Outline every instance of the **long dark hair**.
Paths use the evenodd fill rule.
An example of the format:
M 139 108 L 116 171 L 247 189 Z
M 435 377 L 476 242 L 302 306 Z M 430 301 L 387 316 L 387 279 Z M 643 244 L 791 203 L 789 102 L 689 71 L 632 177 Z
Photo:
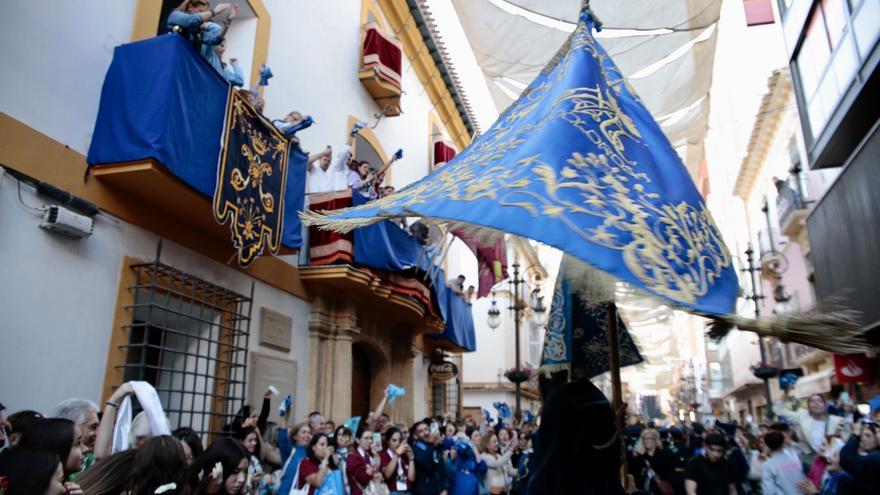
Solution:
M 188 493 L 185 482 L 186 478 L 187 464 L 183 449 L 178 440 L 170 436 L 164 435 L 151 438 L 145 442 L 141 448 L 137 449 L 132 468 L 130 472 L 129 481 L 126 491 L 129 495 L 152 495 L 157 488 L 163 485 L 171 483 L 177 484 L 178 488 L 174 493 L 179 495 Z
M 331 446 L 330 441 L 328 435 L 322 432 L 313 435 L 308 445 L 306 454 L 307 458 L 316 464 L 321 465 L 319 464 L 323 461 L 315 455 L 313 450 L 317 443 L 323 436 L 327 441 L 328 448 Z M 332 469 L 338 469 L 331 454 L 328 461 L 328 466 Z
M 93 495 L 113 495 L 121 493 L 128 482 L 130 473 L 138 450 L 129 449 L 109 456 L 98 461 L 75 480 L 86 494 Z
M 261 458 L 261 454 L 262 440 L 259 430 L 253 427 L 248 427 L 240 430 L 236 436 L 237 440 L 238 439 L 244 444 L 246 437 L 252 433 L 256 435 L 257 441 L 256 451 L 252 454 L 258 458 Z M 244 448 L 247 450 L 247 447 Z
M 201 455 L 205 451 L 200 438 L 196 432 L 191 427 L 182 427 L 172 431 L 172 436 L 176 438 L 182 442 L 187 444 L 191 450 L 193 458 L 194 459 Z
M 401 435 L 401 442 L 403 442 L 403 434 L 401 430 L 396 427 L 389 427 L 384 435 L 383 440 L 384 444 L 383 447 L 387 449 L 390 445 L 390 441 L 394 434 L 396 433 Z
M 334 434 L 332 441 L 334 447 L 338 449 L 338 441 L 340 437 L 345 435 L 349 436 L 352 443 L 354 440 L 353 433 L 349 428 L 344 425 L 340 425 L 335 429 Z M 351 447 L 351 444 L 348 446 Z
M 49 485 L 61 462 L 57 454 L 53 451 L 42 450 L 23 447 L 14 447 L 0 452 L 0 476 L 6 477 L 8 493 L 16 495 L 45 495 Z
M 193 463 L 190 469 L 190 486 L 194 489 L 199 486 L 199 478 L 207 480 L 210 473 L 217 462 L 220 462 L 223 468 L 223 473 L 224 479 L 236 471 L 242 459 L 249 460 L 249 454 L 239 440 L 230 437 L 226 437 L 213 442 Z
M 63 464 L 66 464 L 72 448 L 75 437 L 75 425 L 73 421 L 61 418 L 42 418 L 29 424 L 23 431 L 19 446 L 23 447 L 49 451 L 55 453 Z M 65 465 L 65 474 L 68 473 Z

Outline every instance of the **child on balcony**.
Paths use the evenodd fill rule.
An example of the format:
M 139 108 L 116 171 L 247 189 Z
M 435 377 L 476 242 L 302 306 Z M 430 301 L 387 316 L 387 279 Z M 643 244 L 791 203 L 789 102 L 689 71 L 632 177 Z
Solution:
M 210 3 L 206 0 L 184 0 L 175 10 L 170 13 L 166 22 L 167 29 L 182 35 L 189 40 L 209 63 L 223 75 L 223 70 L 218 56 L 213 48 L 222 43 L 226 33 L 232 21 L 237 15 L 239 8 L 238 4 L 222 3 L 218 4 L 214 9 L 210 9 Z M 226 12 L 226 18 L 219 24 L 210 21 L 222 12 Z
M 230 58 L 228 64 L 223 61 L 223 55 L 226 49 L 225 40 L 213 48 L 216 56 L 215 60 L 218 62 L 219 66 L 214 68 L 224 77 L 224 79 L 233 86 L 239 87 L 243 87 L 244 83 L 244 78 L 243 73 L 238 63 L 237 58 Z

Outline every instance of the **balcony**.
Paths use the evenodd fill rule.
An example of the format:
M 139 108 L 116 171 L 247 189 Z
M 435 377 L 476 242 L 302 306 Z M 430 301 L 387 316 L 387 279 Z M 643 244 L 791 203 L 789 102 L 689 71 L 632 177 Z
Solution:
M 780 255 L 780 235 L 778 231 L 765 228 L 758 231 L 758 253 L 761 270 L 761 274 L 763 278 L 775 284 L 781 279 L 781 275 L 787 267 L 785 265 L 786 261 L 784 257 Z
M 363 37 L 361 66 L 358 76 L 361 82 L 386 116 L 396 116 L 401 114 L 400 100 L 402 93 L 402 59 L 403 55 L 401 42 L 393 36 L 384 32 L 377 23 L 367 23 L 363 28 Z
M 217 183 L 219 157 L 222 150 L 221 137 L 226 126 L 230 86 L 183 38 L 175 34 L 168 34 L 138 42 L 121 45 L 115 49 L 113 60 L 104 80 L 99 110 L 87 159 L 90 166 L 90 175 L 118 193 L 120 201 L 138 215 L 159 215 L 185 228 L 192 236 L 206 237 L 231 246 L 229 227 L 215 222 L 212 203 Z M 294 187 L 285 188 L 285 208 L 292 207 L 294 211 L 284 216 L 282 240 L 281 254 L 289 254 L 299 247 L 299 223 L 296 204 L 301 204 L 304 191 Z M 262 137 L 268 137 L 268 129 L 275 131 L 265 119 L 257 114 L 257 119 L 266 124 L 254 131 Z M 288 167 L 287 184 L 292 184 L 293 167 Z
M 802 196 L 799 192 L 799 188 L 795 177 L 790 177 L 785 181 L 777 185 L 776 209 L 778 214 L 778 219 L 782 235 L 792 239 L 799 239 L 805 232 L 805 225 L 806 219 L 809 213 L 809 204 Z
M 354 301 L 360 313 L 382 322 L 390 329 L 398 327 L 419 335 L 425 348 L 441 348 L 453 352 L 475 351 L 476 345 L 471 305 L 447 288 L 444 270 L 437 268 L 431 269 L 431 255 L 428 249 L 396 223 L 387 220 L 343 235 L 313 227 L 309 229 L 308 251 L 311 258 L 308 263 L 300 268 L 301 279 L 310 292 L 334 299 L 344 299 Z M 353 205 L 351 190 L 311 194 L 309 208 L 316 211 L 344 208 Z M 362 203 L 355 194 L 354 204 Z

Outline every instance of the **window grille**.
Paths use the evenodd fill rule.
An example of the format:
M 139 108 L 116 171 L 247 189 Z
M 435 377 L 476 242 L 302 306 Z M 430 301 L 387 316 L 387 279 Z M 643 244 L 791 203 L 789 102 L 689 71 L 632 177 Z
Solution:
M 459 381 L 457 377 L 444 382 L 438 381 L 432 381 L 432 416 L 442 416 L 448 413 L 452 414 L 453 417 L 458 418 L 459 388 Z
M 155 262 L 132 265 L 137 282 L 128 289 L 134 294 L 134 304 L 126 307 L 132 314 L 131 324 L 124 327 L 128 333 L 128 343 L 119 347 L 124 351 L 125 361 L 117 366 L 123 368 L 125 380 L 145 380 L 155 387 L 173 429 L 185 426 L 193 428 L 206 443 L 219 434 L 245 402 L 248 342 L 253 294 L 253 284 L 250 298 L 210 283 L 160 262 L 158 252 Z

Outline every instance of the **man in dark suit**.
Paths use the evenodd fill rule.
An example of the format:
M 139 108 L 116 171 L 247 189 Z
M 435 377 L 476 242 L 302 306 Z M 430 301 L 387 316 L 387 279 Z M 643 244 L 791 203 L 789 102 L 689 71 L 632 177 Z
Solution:
M 431 432 L 426 422 L 420 420 L 412 427 L 412 435 L 415 440 L 413 447 L 416 471 L 416 478 L 413 493 L 417 495 L 446 495 L 444 488 L 444 462 L 438 446 L 441 439 L 440 434 Z

